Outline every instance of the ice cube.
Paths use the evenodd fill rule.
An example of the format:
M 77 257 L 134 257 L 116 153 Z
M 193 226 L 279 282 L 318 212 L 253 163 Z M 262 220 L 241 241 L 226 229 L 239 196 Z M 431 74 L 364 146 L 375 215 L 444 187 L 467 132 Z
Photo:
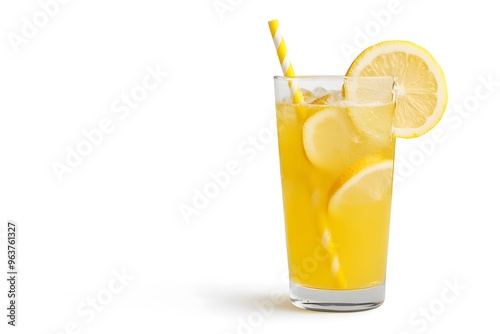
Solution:
M 304 102 L 309 103 L 313 100 L 315 99 L 315 94 L 309 90 L 302 88 L 300 89 L 303 97 Z
M 325 93 L 321 96 L 316 96 L 316 100 L 309 102 L 312 104 L 333 104 L 338 101 L 342 100 L 342 94 L 340 91 L 334 90 L 325 91 Z
M 321 87 L 317 87 L 313 89 L 314 99 L 312 99 L 309 103 L 314 104 L 325 105 L 327 100 L 324 98 L 325 96 L 328 92 L 325 88 Z
M 340 91 L 334 90 L 330 90 L 327 95 L 328 96 L 327 101 L 328 104 L 335 104 L 335 102 L 342 101 L 343 99 L 342 92 Z
M 312 93 L 318 98 L 319 98 L 327 94 L 328 92 L 325 88 L 321 87 L 317 87 L 313 89 Z

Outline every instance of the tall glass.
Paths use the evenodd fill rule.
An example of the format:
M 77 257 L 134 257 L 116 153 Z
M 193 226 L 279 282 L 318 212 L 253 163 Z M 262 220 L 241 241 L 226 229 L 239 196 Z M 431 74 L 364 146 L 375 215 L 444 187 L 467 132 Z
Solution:
M 290 297 L 293 304 L 301 308 L 325 311 L 356 311 L 374 308 L 384 303 L 385 283 L 395 144 L 393 129 L 395 102 L 393 77 L 356 77 L 328 76 L 288 78 L 278 76 L 274 78 L 280 161 L 290 283 Z M 301 103 L 291 97 L 298 92 L 291 90 L 298 85 L 301 91 Z

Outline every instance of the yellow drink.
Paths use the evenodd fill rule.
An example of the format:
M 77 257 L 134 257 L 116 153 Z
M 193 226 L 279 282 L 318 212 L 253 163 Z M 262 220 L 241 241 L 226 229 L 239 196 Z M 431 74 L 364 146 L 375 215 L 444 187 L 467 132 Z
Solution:
M 357 85 L 358 92 L 341 92 L 346 82 L 335 90 L 316 88 L 313 92 L 303 89 L 304 103 L 294 104 L 287 99 L 278 99 L 280 87 L 276 86 L 279 147 L 288 257 L 291 283 L 306 288 L 333 290 L 350 290 L 370 288 L 384 284 L 385 279 L 392 187 L 392 173 L 395 143 L 393 135 L 394 102 L 392 95 L 363 90 Z M 346 101 L 347 94 L 355 101 Z
M 413 138 L 423 135 L 437 124 L 443 115 L 447 102 L 446 82 L 442 69 L 427 50 L 411 42 L 399 40 L 382 42 L 369 47 L 359 54 L 348 69 L 346 76 L 295 76 L 277 20 L 271 20 L 269 26 L 284 76 L 274 78 L 284 207 L 290 279 L 290 298 L 293 304 L 304 309 L 341 312 L 366 310 L 381 306 L 385 297 L 385 280 L 394 161 L 395 137 Z M 398 107 L 395 106 L 395 91 L 398 91 Z

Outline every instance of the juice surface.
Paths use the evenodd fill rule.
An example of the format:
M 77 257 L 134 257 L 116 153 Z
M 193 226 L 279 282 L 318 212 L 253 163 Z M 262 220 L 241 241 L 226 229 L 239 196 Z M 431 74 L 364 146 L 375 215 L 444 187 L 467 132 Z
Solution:
M 395 143 L 391 130 L 395 103 L 363 106 L 345 103 L 341 101 L 316 101 L 302 104 L 277 103 L 278 134 L 290 279 L 295 283 L 305 287 L 320 289 L 357 289 L 371 287 L 384 283 L 385 276 L 392 189 L 392 172 Z M 382 179 L 379 175 L 390 175 Z

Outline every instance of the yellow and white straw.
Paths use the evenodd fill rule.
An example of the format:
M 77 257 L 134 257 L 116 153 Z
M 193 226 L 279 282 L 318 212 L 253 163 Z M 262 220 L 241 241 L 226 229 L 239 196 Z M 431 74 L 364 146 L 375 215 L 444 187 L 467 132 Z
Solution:
M 273 37 L 275 46 L 282 69 L 284 77 L 295 77 L 294 71 L 291 63 L 288 57 L 287 52 L 286 46 L 282 35 L 280 31 L 278 22 L 277 20 L 273 20 L 268 22 L 272 37 Z M 297 83 L 292 79 L 289 84 L 294 103 L 302 103 L 303 99 L 300 89 Z

